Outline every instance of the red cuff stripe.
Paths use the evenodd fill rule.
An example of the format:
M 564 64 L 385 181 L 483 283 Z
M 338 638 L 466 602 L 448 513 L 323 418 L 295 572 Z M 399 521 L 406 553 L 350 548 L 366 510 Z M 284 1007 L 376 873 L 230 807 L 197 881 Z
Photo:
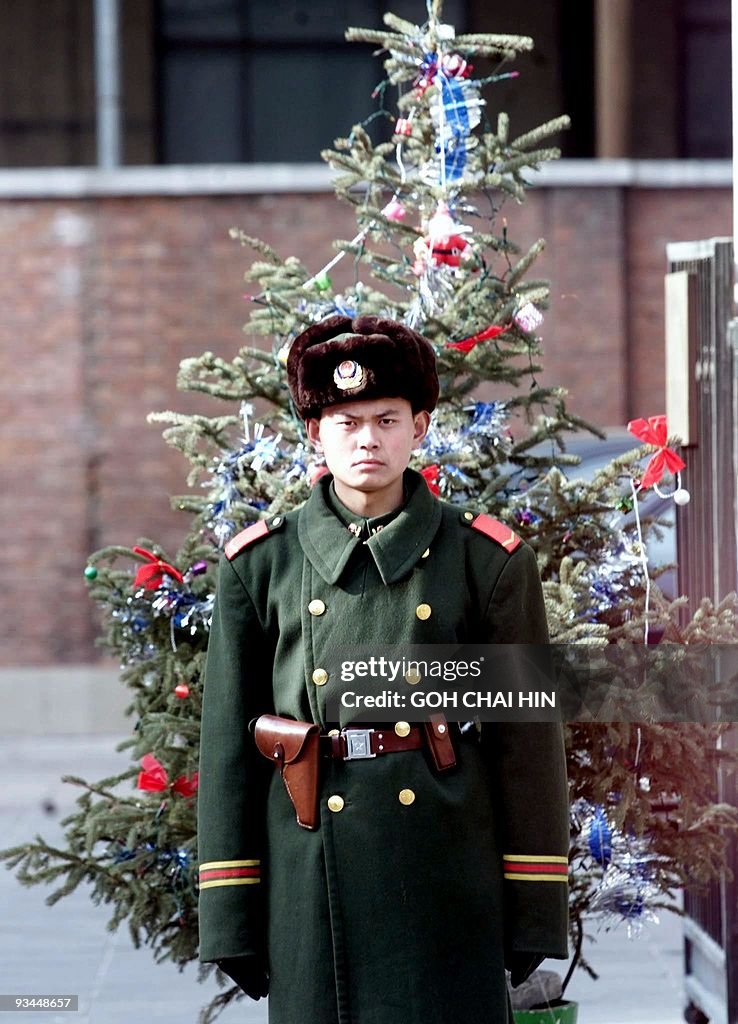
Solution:
M 564 864 L 555 864 L 520 862 L 504 860 L 504 870 L 508 871 L 537 873 L 568 874 L 568 865 Z
M 248 867 L 246 868 L 237 868 L 200 871 L 199 877 L 201 881 L 217 879 L 241 877 L 252 877 L 260 875 L 260 867 Z

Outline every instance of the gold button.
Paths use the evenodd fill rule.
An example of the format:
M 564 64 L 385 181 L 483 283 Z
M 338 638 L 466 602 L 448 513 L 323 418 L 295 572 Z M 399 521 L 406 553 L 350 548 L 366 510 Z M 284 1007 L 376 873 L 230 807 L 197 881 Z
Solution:
M 431 606 L 424 603 L 417 606 L 416 611 L 416 615 L 419 619 L 423 620 L 427 620 L 431 615 Z
M 327 804 L 330 810 L 334 812 L 340 812 L 344 806 L 344 799 L 339 795 L 332 795 L 327 799 Z
M 415 794 L 413 790 L 409 789 L 402 789 L 398 796 L 400 802 L 404 805 L 408 806 L 414 802 L 415 798 Z
M 467 521 L 471 521 L 474 517 L 473 513 L 467 511 L 467 512 L 464 513 L 464 517 Z
M 326 670 L 321 668 L 318 668 L 313 671 L 312 676 L 312 680 L 315 685 L 322 686 L 327 682 L 328 678 L 328 674 Z
M 322 615 L 325 611 L 325 605 L 323 601 L 319 599 L 312 599 L 308 605 L 308 610 L 311 615 L 318 616 Z
M 328 735 L 331 736 L 336 736 L 340 735 L 340 730 L 336 728 L 335 728 L 328 731 Z
M 409 684 L 414 685 L 420 682 L 421 678 L 419 671 L 416 669 L 408 669 L 405 675 L 406 680 Z
M 411 726 L 407 722 L 403 721 L 399 721 L 394 725 L 394 730 L 397 735 L 401 737 L 405 737 L 409 734 Z
M 427 558 L 428 557 L 430 553 L 430 549 L 428 547 L 423 553 L 421 557 L 423 558 Z

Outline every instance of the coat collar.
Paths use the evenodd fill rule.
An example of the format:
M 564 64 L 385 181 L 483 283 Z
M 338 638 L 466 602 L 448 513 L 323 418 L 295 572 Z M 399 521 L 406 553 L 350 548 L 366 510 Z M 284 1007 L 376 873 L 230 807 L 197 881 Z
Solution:
M 389 512 L 375 517 L 365 517 L 353 512 L 340 501 L 335 489 L 335 477 L 330 482 L 324 489 L 324 493 L 327 504 L 346 527 L 362 540 L 366 540 L 377 531 L 382 529 L 398 515 L 406 505 L 409 499 L 406 483 L 404 486 L 404 492 L 402 504 Z
M 388 516 L 381 516 L 371 521 L 383 525 L 383 529 L 372 535 L 365 543 L 372 555 L 383 582 L 388 585 L 400 579 L 414 566 L 433 539 L 440 525 L 442 514 L 441 503 L 431 494 L 423 477 L 413 470 L 407 469 L 404 475 L 404 484 L 409 497 L 406 503 L 387 523 Z M 305 555 L 319 574 L 328 584 L 333 585 L 338 581 L 354 551 L 363 543 L 347 527 L 335 509 L 336 498 L 328 495 L 333 475 L 325 473 L 316 483 L 309 498 L 298 514 L 298 536 Z M 363 522 L 362 517 L 355 516 L 356 522 Z

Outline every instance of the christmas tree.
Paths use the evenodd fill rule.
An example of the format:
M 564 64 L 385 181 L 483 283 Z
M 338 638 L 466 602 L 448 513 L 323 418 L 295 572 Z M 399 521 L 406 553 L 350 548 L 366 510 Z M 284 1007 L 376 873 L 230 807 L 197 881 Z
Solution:
M 347 39 L 378 45 L 385 58 L 386 79 L 374 90 L 379 109 L 321 156 L 336 170 L 335 193 L 355 208 L 357 235 L 334 242 L 335 256 L 312 268 L 235 228 L 232 237 L 258 254 L 245 275 L 254 293 L 246 334 L 268 340 L 244 346 L 230 362 L 208 352 L 182 362 L 177 386 L 224 401 L 222 416 L 151 414 L 151 421 L 165 423 L 164 437 L 189 461 L 188 492 L 171 501 L 192 518 L 181 548 L 170 557 L 150 538 L 94 552 L 84 573 L 105 620 L 102 643 L 121 663 L 121 681 L 130 691 L 131 736 L 121 744 L 133 758 L 128 772 L 94 783 L 70 777 L 83 791 L 76 812 L 65 820 L 67 846 L 55 849 L 40 838 L 0 854 L 24 884 L 55 884 L 51 904 L 86 881 L 93 900 L 112 904 L 111 929 L 126 921 L 135 944 L 148 943 L 158 961 L 169 959 L 183 967 L 198 956 L 195 816 L 201 688 L 218 559 L 228 539 L 251 522 L 296 507 L 325 468 L 309 449 L 301 422 L 290 405 L 284 369 L 290 342 L 302 329 L 328 315 L 374 313 L 405 322 L 428 337 L 436 349 L 442 392 L 429 435 L 413 463 L 436 494 L 481 509 L 514 526 L 539 555 L 552 641 L 598 649 L 661 637 L 660 644 L 684 646 L 732 640 L 736 634 L 736 598 L 729 594 L 717 607 L 706 599 L 691 620 L 683 622 L 686 599 L 667 601 L 647 560 L 648 538 L 660 523 L 632 515 L 656 470 L 679 465 L 660 418 L 633 427 L 645 443 L 613 461 L 587 483 L 576 476 L 576 458 L 566 453 L 565 431 L 592 428 L 567 409 L 564 389 L 540 386 L 542 325 L 549 287 L 531 274 L 544 240 L 515 243 L 506 226 L 529 186 L 525 174 L 560 154 L 548 141 L 568 125 L 565 116 L 515 136 L 504 113 L 490 118 L 495 83 L 511 76 L 510 61 L 534 45 L 526 36 L 456 34 L 435 2 L 423 26 L 386 14 L 384 30 L 349 29 Z M 572 805 L 572 942 L 580 964 L 584 917 L 592 913 L 636 924 L 659 906 L 671 906 L 674 888 L 713 877 L 721 868 L 727 826 L 738 826 L 737 812 L 714 801 L 714 776 L 724 724 L 667 724 L 644 721 L 574 722 L 567 727 Z M 214 999 L 203 1016 L 208 1021 L 239 992 L 232 987 Z M 328 275 L 342 259 L 352 267 L 340 291 Z M 475 397 L 480 385 L 492 385 L 497 398 L 484 402 Z M 396 113 L 385 106 L 389 87 L 398 87 Z M 640 461 L 655 450 L 659 462 L 644 474 Z M 486 77 L 476 77 L 473 62 L 490 64 Z M 216 968 L 200 966 L 203 981 Z

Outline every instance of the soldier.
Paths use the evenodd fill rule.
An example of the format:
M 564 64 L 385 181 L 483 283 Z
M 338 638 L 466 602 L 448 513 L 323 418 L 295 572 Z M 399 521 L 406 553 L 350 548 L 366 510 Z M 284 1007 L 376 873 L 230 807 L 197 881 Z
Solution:
M 393 320 L 332 316 L 300 333 L 290 349 L 286 371 L 293 401 L 328 469 L 301 508 L 257 522 L 229 541 L 221 560 L 204 681 L 199 788 L 200 960 L 218 963 L 253 999 L 268 994 L 271 1024 L 500 1024 L 512 1020 L 505 968 L 516 986 L 547 956 L 567 959 L 569 815 L 565 756 L 561 723 L 488 722 L 465 732 L 437 715 L 429 726 L 402 721 L 350 731 L 351 711 L 329 720 L 326 703 L 346 686 L 326 669 L 332 649 L 351 644 L 546 644 L 549 634 L 534 551 L 508 528 L 489 517 L 437 499 L 408 462 L 425 435 L 440 391 L 433 348 L 425 338 Z

